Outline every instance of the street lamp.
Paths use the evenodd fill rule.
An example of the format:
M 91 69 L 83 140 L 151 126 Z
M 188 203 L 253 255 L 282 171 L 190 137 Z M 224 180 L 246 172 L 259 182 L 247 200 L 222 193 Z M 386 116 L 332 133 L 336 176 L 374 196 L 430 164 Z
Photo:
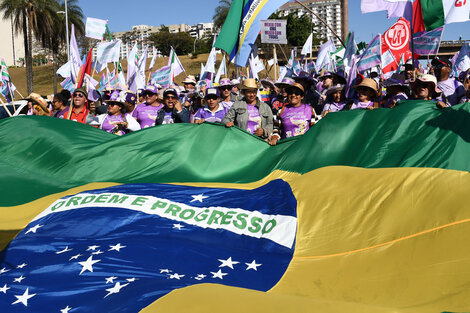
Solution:
M 193 44 L 193 56 L 195 53 L 195 48 L 196 42 L 198 38 L 196 36 Z
M 65 0 L 65 11 L 59 11 L 56 13 L 61 14 L 65 14 L 66 26 L 66 35 L 67 53 L 67 57 L 68 63 L 70 60 L 70 51 L 69 38 L 69 34 L 68 17 L 68 13 L 67 0 Z

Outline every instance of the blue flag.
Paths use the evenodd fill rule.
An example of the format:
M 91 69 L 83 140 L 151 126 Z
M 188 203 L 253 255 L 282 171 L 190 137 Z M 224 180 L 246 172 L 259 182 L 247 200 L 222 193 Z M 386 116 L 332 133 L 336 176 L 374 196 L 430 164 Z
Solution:
M 174 289 L 201 283 L 215 283 L 263 291 L 271 289 L 283 275 L 292 258 L 297 224 L 296 211 L 297 202 L 288 184 L 282 180 L 275 180 L 257 189 L 247 190 L 193 187 L 155 184 L 124 185 L 89 191 L 59 199 L 37 217 L 17 236 L 0 256 L 0 312 L 27 312 L 43 313 L 58 312 L 67 308 L 81 312 L 137 312 Z

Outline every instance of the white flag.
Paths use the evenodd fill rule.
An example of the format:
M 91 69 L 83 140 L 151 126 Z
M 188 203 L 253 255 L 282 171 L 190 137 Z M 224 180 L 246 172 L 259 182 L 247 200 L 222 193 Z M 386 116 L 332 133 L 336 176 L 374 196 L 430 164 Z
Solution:
M 97 48 L 97 60 L 98 60 L 100 64 L 105 64 L 114 62 L 118 62 L 120 58 L 120 54 L 122 41 L 120 40 L 113 40 L 115 41 L 108 42 L 104 42 L 98 43 Z
M 226 63 L 225 58 L 223 58 L 218 70 L 214 81 L 215 83 L 219 83 L 221 75 L 222 76 L 227 74 Z
M 138 61 L 137 63 L 138 57 L 137 52 L 138 48 L 137 47 L 137 43 L 135 43 L 135 44 L 131 51 L 128 55 L 127 62 L 128 62 L 127 71 L 127 84 L 129 88 L 132 92 L 137 93 L 137 69 Z
M 388 50 L 383 54 L 382 55 L 381 60 L 382 64 L 382 68 L 384 68 L 391 64 L 391 63 L 396 62 L 395 58 L 393 54 L 390 50 Z
M 173 78 L 179 75 L 185 71 L 173 48 L 171 48 L 168 66 L 170 66 L 171 70 L 171 75 Z
M 313 33 L 312 32 L 306 41 L 302 49 L 301 54 L 302 55 L 306 55 L 310 53 L 311 55 L 312 51 L 313 35 Z
M 71 72 L 70 63 L 68 62 L 63 65 L 57 70 L 56 74 L 62 76 L 63 78 L 67 78 L 70 77 Z
M 153 47 L 153 56 L 151 62 L 149 66 L 149 70 L 153 69 L 154 66 L 156 61 L 156 57 L 157 55 L 155 47 Z
M 215 73 L 216 55 L 216 49 L 214 48 L 213 47 L 209 55 L 205 68 L 205 72 L 211 73 Z
M 201 81 L 205 72 L 205 66 L 202 62 L 201 65 L 200 74 L 200 78 L 199 78 Z
M 106 26 L 108 22 L 107 20 L 103 20 L 94 18 L 87 18 L 86 23 L 86 37 L 102 40 L 104 35 L 106 31 Z
M 72 24 L 70 37 L 70 68 L 72 80 L 75 83 L 78 73 L 82 65 L 82 63 L 79 52 L 77 43 L 76 41 L 74 29 L 74 25 Z
M 137 72 L 137 88 L 140 89 L 144 89 L 146 84 L 146 79 L 145 74 L 147 57 L 148 53 L 148 46 L 147 46 L 139 61 Z
M 319 72 L 323 67 L 324 66 L 330 62 L 330 53 L 334 53 L 336 49 L 333 40 L 330 38 L 326 43 L 322 44 L 318 53 L 317 59 L 315 67 L 316 71 Z

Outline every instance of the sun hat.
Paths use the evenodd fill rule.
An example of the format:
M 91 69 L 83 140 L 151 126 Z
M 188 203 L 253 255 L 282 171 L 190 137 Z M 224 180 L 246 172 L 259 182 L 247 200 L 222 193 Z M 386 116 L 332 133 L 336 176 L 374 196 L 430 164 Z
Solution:
M 239 86 L 240 84 L 240 80 L 238 79 L 233 79 L 231 82 L 232 86 L 234 86 L 238 88 L 241 86 Z
M 268 87 L 272 90 L 274 90 L 275 86 L 274 85 L 272 81 L 271 83 L 271 81 L 267 79 L 263 79 L 260 81 L 263 86 L 267 86 Z
M 36 93 L 31 93 L 28 97 L 23 100 L 26 100 L 31 101 L 38 105 L 45 113 L 49 114 L 50 112 L 48 108 L 48 104 L 46 100 L 38 94 Z
M 370 89 L 373 90 L 375 95 L 377 95 L 378 91 L 378 89 L 377 82 L 374 80 L 370 78 L 364 78 L 360 83 L 360 84 L 354 86 L 355 90 L 356 89 L 359 87 L 365 87 Z
M 233 86 L 233 85 L 229 78 L 221 78 L 219 82 L 219 86 L 217 87 L 229 86 L 229 87 Z
M 146 86 L 144 91 L 147 93 L 154 94 L 158 94 L 158 87 L 153 85 L 148 85 Z
M 220 92 L 218 88 L 207 88 L 205 94 L 205 98 L 207 98 L 209 96 L 214 95 L 218 98 L 220 98 Z
M 296 82 L 291 78 L 289 77 L 284 77 L 280 82 L 276 82 L 275 85 L 276 86 L 280 88 L 290 85 L 291 85 Z
M 417 77 L 415 81 L 411 82 L 411 85 L 413 89 L 414 87 L 418 80 L 419 81 L 425 83 L 432 83 L 433 85 L 433 87 L 436 93 L 441 93 L 441 91 L 437 86 L 437 80 L 435 76 L 433 75 L 428 74 L 424 74 L 422 75 Z
M 331 87 L 326 90 L 326 96 L 328 96 L 332 94 L 337 92 L 338 91 L 342 91 L 344 89 L 344 85 L 342 84 L 338 84 L 336 85 L 335 85 Z
M 126 104 L 125 103 L 126 92 L 116 90 L 111 94 L 110 99 L 105 101 L 105 103 L 109 104 L 111 103 L 116 104 L 122 107 Z
M 298 89 L 302 91 L 302 93 L 305 93 L 304 87 L 301 84 L 297 83 L 292 83 L 294 84 L 290 85 L 286 88 L 287 90 Z
M 256 80 L 252 78 L 248 78 L 244 80 L 242 84 L 241 90 L 258 89 L 259 89 L 259 86 Z
M 196 85 L 196 80 L 194 76 L 192 75 L 190 75 L 186 77 L 182 82 L 184 84 L 192 84 Z

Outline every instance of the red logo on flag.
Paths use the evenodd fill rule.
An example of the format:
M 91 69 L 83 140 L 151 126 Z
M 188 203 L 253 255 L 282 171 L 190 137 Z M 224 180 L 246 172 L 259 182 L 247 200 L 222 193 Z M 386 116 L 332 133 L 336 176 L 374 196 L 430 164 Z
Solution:
M 403 54 L 408 55 L 409 49 L 409 43 L 411 36 L 410 24 L 405 18 L 401 18 L 385 32 L 382 37 L 382 55 L 388 50 L 392 53 L 395 58 L 396 62 L 391 62 L 393 63 L 387 65 L 383 64 L 384 68 L 382 69 L 384 73 L 397 69 L 398 65 L 398 62 Z

